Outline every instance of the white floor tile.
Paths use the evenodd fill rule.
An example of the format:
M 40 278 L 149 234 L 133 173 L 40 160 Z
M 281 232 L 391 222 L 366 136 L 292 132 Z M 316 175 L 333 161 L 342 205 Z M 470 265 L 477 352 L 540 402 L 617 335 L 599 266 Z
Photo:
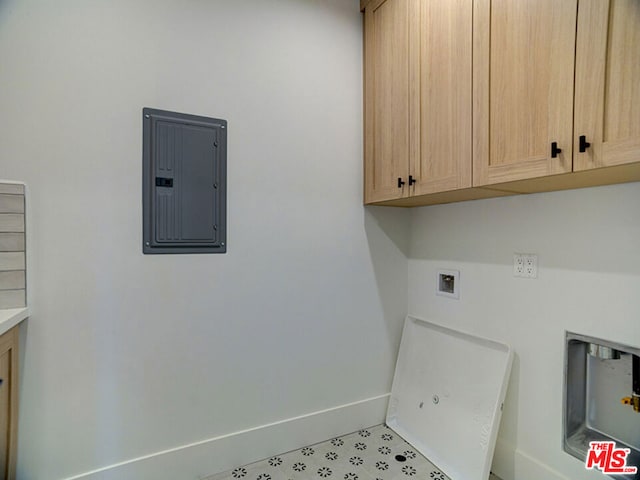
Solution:
M 205 480 L 449 480 L 439 470 L 398 435 L 384 425 L 378 425 L 357 432 L 314 445 L 215 475 Z

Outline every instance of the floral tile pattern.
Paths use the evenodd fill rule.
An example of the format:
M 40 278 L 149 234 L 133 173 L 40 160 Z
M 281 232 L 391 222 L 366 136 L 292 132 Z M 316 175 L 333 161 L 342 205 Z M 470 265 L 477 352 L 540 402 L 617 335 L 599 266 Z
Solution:
M 385 425 L 378 425 L 291 452 L 275 456 L 253 464 L 238 467 L 226 472 L 209 477 L 202 480 L 450 480 L 444 474 L 398 435 Z M 490 480 L 500 480 L 492 475 Z

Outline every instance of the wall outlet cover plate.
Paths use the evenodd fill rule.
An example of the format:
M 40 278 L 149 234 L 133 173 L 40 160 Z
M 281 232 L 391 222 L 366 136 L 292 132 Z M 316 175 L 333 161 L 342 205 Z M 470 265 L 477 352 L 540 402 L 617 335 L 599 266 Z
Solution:
M 529 278 L 537 278 L 538 270 L 538 258 L 537 254 L 527 253 L 514 253 L 514 277 Z
M 405 322 L 386 419 L 387 425 L 402 437 L 440 469 L 452 480 L 488 480 L 503 406 L 514 353 L 507 345 L 458 331 L 409 316 Z

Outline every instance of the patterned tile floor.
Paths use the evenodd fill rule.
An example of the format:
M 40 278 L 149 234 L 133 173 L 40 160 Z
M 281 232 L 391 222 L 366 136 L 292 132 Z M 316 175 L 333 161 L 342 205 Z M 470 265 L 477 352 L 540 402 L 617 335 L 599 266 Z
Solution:
M 378 425 L 357 432 L 241 467 L 209 477 L 202 480 L 450 480 L 442 472 L 385 425 Z M 491 480 L 500 480 L 492 475 Z

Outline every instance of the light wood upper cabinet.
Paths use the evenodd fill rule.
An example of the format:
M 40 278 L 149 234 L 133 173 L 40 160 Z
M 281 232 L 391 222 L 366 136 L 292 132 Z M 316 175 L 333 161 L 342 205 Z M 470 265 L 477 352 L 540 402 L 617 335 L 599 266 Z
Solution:
M 578 171 L 636 162 L 640 162 L 640 0 L 581 0 L 578 12 L 575 95 L 574 171 Z M 591 144 L 587 148 L 585 142 Z
M 577 0 L 476 0 L 474 24 L 474 136 L 474 185 L 485 185 L 570 172 L 572 167 L 572 132 L 575 35 Z M 562 151 L 552 155 L 552 144 Z
M 415 206 L 512 194 L 538 192 L 640 180 L 640 0 L 360 0 L 364 13 L 365 83 L 365 202 L 401 206 Z
M 418 87 L 413 91 L 411 120 L 412 146 L 410 173 L 416 180 L 411 195 L 422 195 L 471 187 L 472 129 L 472 34 L 473 3 L 469 0 L 419 0 L 417 8 L 419 23 L 415 29 L 415 55 L 411 62 L 412 74 L 410 84 Z
M 472 59 L 471 38 L 473 5 L 471 0 L 372 0 L 364 5 L 365 93 L 365 204 L 471 187 L 471 129 Z
M 370 3 L 365 11 L 365 36 L 364 40 L 365 74 L 365 203 L 400 198 L 408 194 L 407 175 L 409 156 L 409 31 L 415 0 L 381 0 Z
M 474 15 L 474 185 L 520 192 L 533 192 L 640 180 L 640 49 L 640 1 L 631 0 L 476 0 Z M 595 171 L 601 167 L 625 166 L 624 168 Z M 562 151 L 553 157 L 552 142 Z M 574 172 L 565 176 L 554 175 Z

